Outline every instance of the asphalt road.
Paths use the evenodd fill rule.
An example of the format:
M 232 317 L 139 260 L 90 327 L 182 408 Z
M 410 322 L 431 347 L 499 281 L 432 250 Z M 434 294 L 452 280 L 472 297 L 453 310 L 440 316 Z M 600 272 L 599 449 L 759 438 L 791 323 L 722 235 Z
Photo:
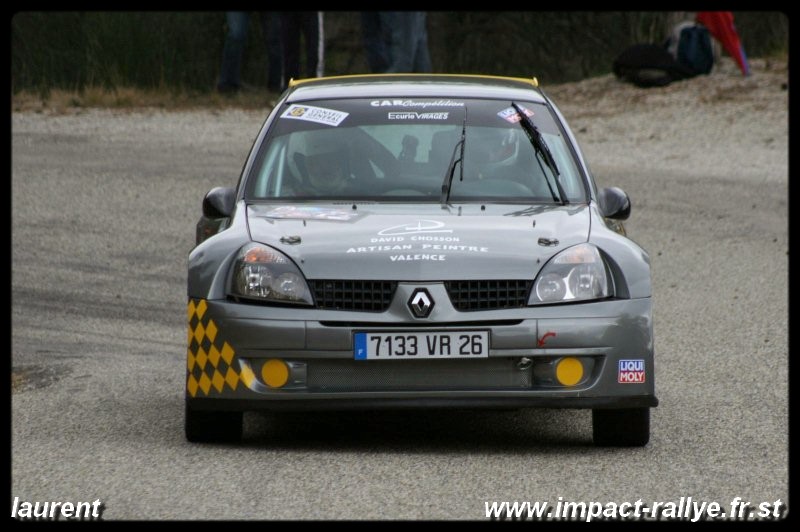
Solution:
M 621 186 L 634 199 L 628 234 L 650 252 L 653 265 L 657 408 L 652 411 L 652 441 L 642 449 L 593 448 L 589 410 L 525 410 L 517 412 L 360 413 L 269 416 L 248 413 L 241 445 L 190 445 L 183 437 L 183 404 L 186 338 L 186 262 L 204 193 L 213 186 L 233 184 L 265 114 L 232 110 L 212 113 L 107 113 L 88 111 L 75 116 L 16 115 L 12 116 L 12 283 L 11 501 L 103 501 L 103 519 L 485 519 L 486 501 L 679 502 L 682 496 L 727 507 L 736 496 L 755 504 L 788 500 L 788 175 L 765 184 L 756 171 L 727 180 L 724 176 L 631 167 L 623 158 L 593 166 L 601 185 Z

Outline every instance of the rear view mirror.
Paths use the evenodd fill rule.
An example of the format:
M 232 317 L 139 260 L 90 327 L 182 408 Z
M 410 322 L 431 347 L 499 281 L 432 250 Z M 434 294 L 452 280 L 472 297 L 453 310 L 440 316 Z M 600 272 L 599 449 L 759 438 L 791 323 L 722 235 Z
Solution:
M 232 187 L 217 187 L 210 190 L 203 199 L 202 206 L 202 215 L 196 226 L 196 237 L 195 242 L 198 244 L 225 228 L 228 222 L 228 218 L 232 215 L 235 205 L 235 200 L 236 190 Z
M 602 188 L 598 192 L 598 199 L 600 210 L 604 217 L 617 220 L 625 220 L 630 216 L 631 206 L 630 200 L 627 194 L 621 189 L 617 187 Z
M 209 191 L 203 199 L 202 208 L 203 215 L 209 218 L 225 218 L 230 216 L 233 211 L 235 203 L 235 189 L 232 187 L 215 187 Z

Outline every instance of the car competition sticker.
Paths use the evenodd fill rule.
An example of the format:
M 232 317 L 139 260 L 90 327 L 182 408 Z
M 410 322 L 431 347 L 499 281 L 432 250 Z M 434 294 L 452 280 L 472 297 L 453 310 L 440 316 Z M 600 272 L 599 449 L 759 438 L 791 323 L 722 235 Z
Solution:
M 305 105 L 292 104 L 280 117 L 284 118 L 302 120 L 333 126 L 338 126 L 350 113 L 330 109 Z
M 422 101 L 407 99 L 394 99 L 390 100 L 386 99 L 384 100 L 374 100 L 370 101 L 370 106 L 375 107 L 389 107 L 412 108 L 420 108 L 424 109 L 430 107 L 464 107 L 464 102 L 449 100 Z

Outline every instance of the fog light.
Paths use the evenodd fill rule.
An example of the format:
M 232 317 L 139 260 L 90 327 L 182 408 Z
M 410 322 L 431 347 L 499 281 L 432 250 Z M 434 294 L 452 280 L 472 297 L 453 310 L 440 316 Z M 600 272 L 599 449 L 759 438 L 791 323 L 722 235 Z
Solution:
M 283 360 L 275 359 L 270 359 L 263 364 L 261 372 L 263 382 L 268 386 L 272 388 L 279 388 L 285 385 L 289 378 L 289 369 L 287 365 Z
M 572 386 L 578 383 L 582 380 L 584 373 L 584 369 L 582 363 L 577 358 L 571 357 L 566 357 L 557 362 L 556 369 L 556 378 L 561 385 L 568 386 Z

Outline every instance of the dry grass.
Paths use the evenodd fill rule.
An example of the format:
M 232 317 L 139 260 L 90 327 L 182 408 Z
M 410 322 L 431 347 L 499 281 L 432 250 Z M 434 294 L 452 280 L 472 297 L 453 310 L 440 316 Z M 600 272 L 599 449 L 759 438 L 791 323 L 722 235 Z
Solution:
M 18 391 L 22 388 L 26 381 L 26 376 L 24 372 L 16 372 L 12 371 L 11 378 L 11 392 Z
M 732 59 L 725 57 L 718 61 L 710 74 L 674 82 L 664 87 L 641 88 L 619 80 L 612 73 L 575 82 L 545 87 L 546 92 L 555 99 L 571 118 L 590 118 L 615 116 L 638 109 L 670 104 L 679 101 L 689 105 L 696 103 L 714 105 L 736 103 L 756 108 L 766 106 L 772 95 L 788 90 L 788 56 L 778 56 L 769 58 L 750 59 L 751 76 L 744 77 Z
M 652 100 L 683 92 L 688 84 L 697 88 L 697 98 L 711 102 L 746 100 L 758 100 L 761 96 L 760 90 L 771 88 L 777 80 L 788 85 L 788 54 L 776 54 L 771 57 L 749 60 L 753 76 L 746 78 L 740 75 L 738 68 L 728 56 L 721 59 L 709 76 L 701 76 L 655 89 L 640 89 L 619 81 L 611 74 L 571 83 L 544 85 L 545 91 L 560 102 L 579 107 L 579 112 L 588 116 L 613 115 L 635 105 L 652 103 Z M 95 87 L 79 91 L 50 90 L 48 94 L 33 92 L 21 92 L 12 95 L 12 112 L 42 112 L 52 114 L 73 114 L 88 108 L 100 108 L 130 111 L 153 109 L 168 111 L 180 111 L 196 109 L 261 109 L 273 107 L 280 96 L 265 89 L 249 87 L 234 96 L 224 96 L 214 92 L 192 92 L 167 89 L 145 90 L 130 88 L 107 89 Z
M 119 88 L 111 90 L 95 87 L 79 91 L 51 90 L 47 95 L 36 92 L 24 91 L 12 95 L 12 112 L 45 112 L 55 114 L 69 114 L 88 108 L 101 108 L 121 110 L 159 109 L 167 111 L 177 111 L 193 109 L 227 109 L 231 108 L 256 109 L 273 106 L 278 98 L 279 94 L 256 90 L 243 91 L 235 95 L 229 96 L 211 92 L 206 93 L 164 90 L 145 90 L 130 88 Z

